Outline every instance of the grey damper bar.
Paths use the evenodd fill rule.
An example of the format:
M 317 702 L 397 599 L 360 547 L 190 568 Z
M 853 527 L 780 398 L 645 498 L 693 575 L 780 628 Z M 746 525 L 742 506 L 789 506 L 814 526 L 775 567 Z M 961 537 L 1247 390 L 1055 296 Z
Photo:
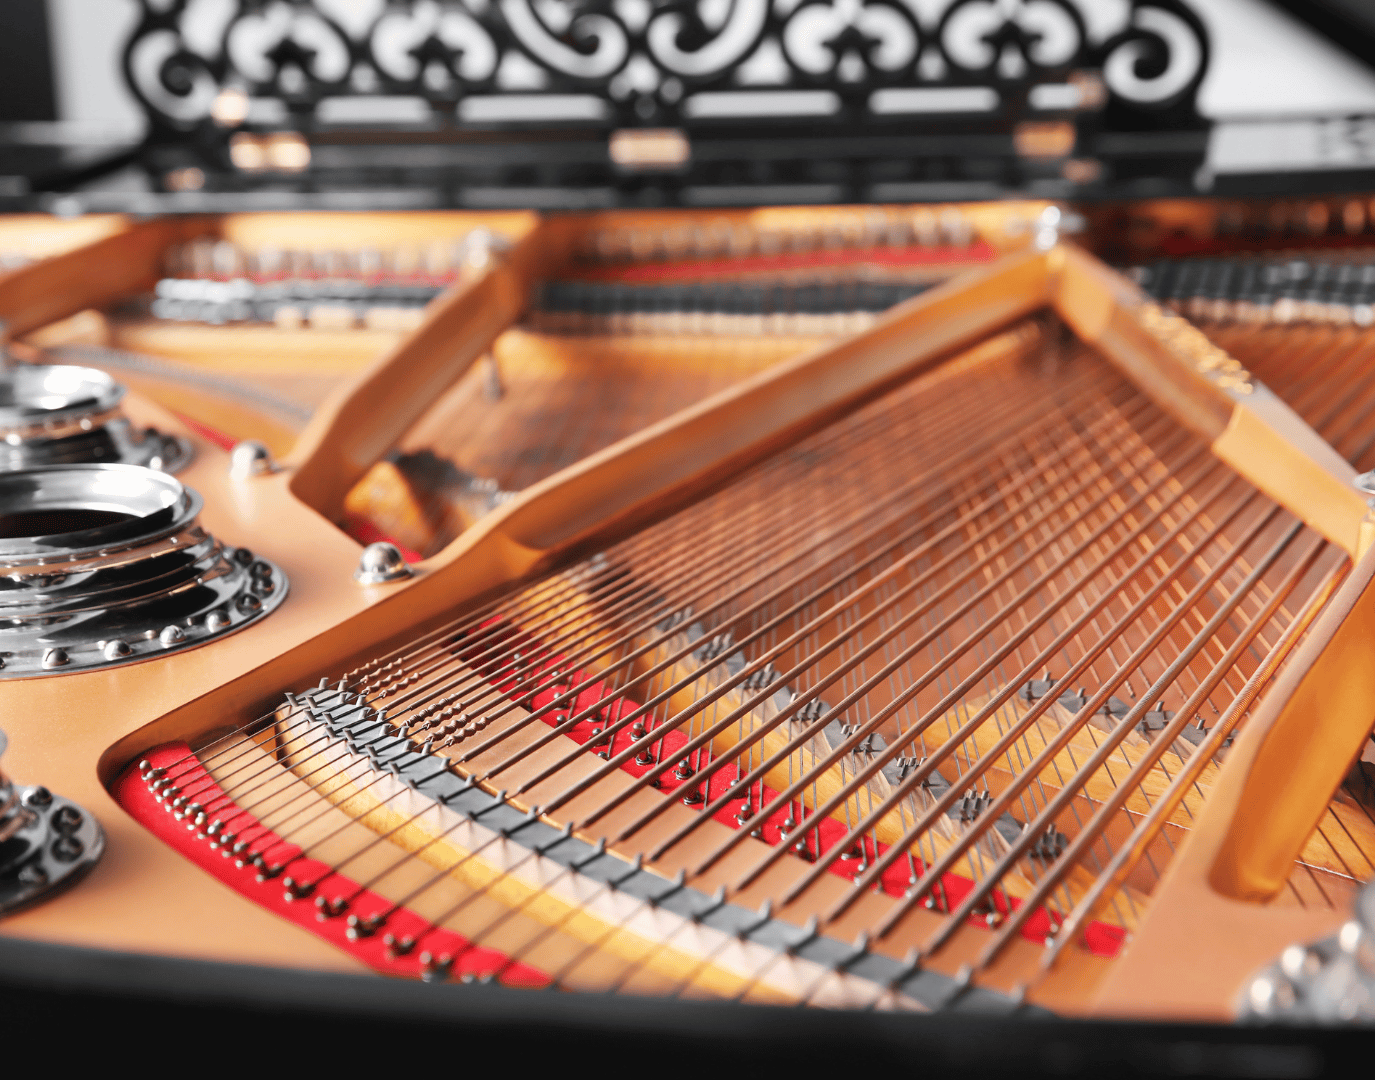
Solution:
M 420 793 L 504 836 L 507 840 L 589 878 L 708 927 L 864 979 L 904 995 L 934 1011 L 947 1010 L 961 1013 L 1047 1015 L 1044 1010 L 1020 1004 L 1007 995 L 961 982 L 945 974 L 908 965 L 858 945 L 850 945 L 770 916 L 767 907 L 755 912 L 725 901 L 722 890 L 714 897 L 634 863 L 558 829 L 485 791 L 472 779 L 455 774 L 447 757 L 415 751 L 407 738 L 386 734 L 386 725 L 377 712 L 353 696 L 337 688 L 321 688 L 287 699 L 295 706 L 303 705 L 334 737 Z

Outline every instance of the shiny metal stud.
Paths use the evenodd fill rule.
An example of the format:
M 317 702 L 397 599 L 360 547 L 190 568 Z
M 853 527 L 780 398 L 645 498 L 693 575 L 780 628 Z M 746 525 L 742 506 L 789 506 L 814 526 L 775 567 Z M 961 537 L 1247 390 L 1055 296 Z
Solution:
M 369 545 L 364 549 L 354 576 L 355 581 L 363 585 L 375 585 L 407 579 L 412 575 L 412 571 L 396 545 L 385 542 L 377 542 Z
M 114 660 L 129 656 L 132 650 L 130 646 L 122 640 L 112 640 L 105 643 L 102 649 L 102 653 L 106 660 Z
M 235 445 L 231 452 L 229 474 L 231 478 L 241 480 L 267 474 L 275 471 L 275 464 L 268 448 L 258 440 L 244 440 Z
M 158 636 L 160 643 L 165 646 L 169 646 L 181 643 L 185 640 L 185 635 L 181 628 L 175 625 L 168 625 L 162 630 Z
M 49 670 L 66 666 L 70 661 L 69 655 L 65 649 L 59 648 L 49 648 L 44 653 L 42 660 L 42 667 Z
M 205 623 L 207 630 L 213 633 L 218 632 L 226 628 L 230 623 L 230 618 L 225 612 L 217 610 L 213 610 L 206 616 Z

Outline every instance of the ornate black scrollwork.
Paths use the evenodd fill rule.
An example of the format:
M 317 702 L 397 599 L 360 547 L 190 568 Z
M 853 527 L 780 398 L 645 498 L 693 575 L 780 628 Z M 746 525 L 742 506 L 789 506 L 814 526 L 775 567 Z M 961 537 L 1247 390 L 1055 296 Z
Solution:
M 942 58 L 958 81 L 978 83 L 1033 83 L 1089 63 L 1088 34 L 1080 11 L 1068 0 L 1026 0 L 1011 9 L 995 0 L 956 0 L 944 11 L 934 36 Z
M 1210 58 L 1206 29 L 1184 0 L 1127 0 L 1109 26 L 1095 0 L 697 0 L 189 0 L 139 0 L 142 15 L 125 46 L 122 65 L 130 89 L 150 118 L 149 170 L 164 177 L 182 161 L 206 164 L 232 180 L 231 137 L 290 127 L 313 137 L 365 112 L 358 99 L 372 99 L 450 141 L 476 138 L 520 141 L 531 120 L 592 142 L 619 128 L 678 128 L 697 146 L 723 139 L 710 182 L 740 186 L 804 173 L 863 192 L 864 176 L 940 180 L 960 174 L 968 154 L 985 154 L 965 171 L 1009 186 L 1028 173 L 1016 161 L 1072 154 L 1093 164 L 1098 131 L 1193 132 L 1169 175 L 1190 178 L 1200 161 L 1203 125 L 1194 106 Z M 1003 151 L 951 147 L 917 164 L 917 151 L 874 141 L 864 161 L 831 161 L 829 148 L 802 150 L 795 137 L 832 139 L 836 147 L 867 131 L 911 137 L 935 129 L 975 139 L 998 135 Z M 623 183 L 602 164 L 560 167 L 541 159 L 501 175 L 489 169 L 483 183 Z M 1013 140 L 1025 121 L 1070 119 L 1076 125 L 1070 136 L 1042 131 L 1042 142 Z M 771 136 L 785 130 L 794 140 L 786 168 L 766 165 Z M 389 184 L 418 183 L 380 156 L 358 167 L 387 174 Z M 886 173 L 865 163 L 876 154 L 890 156 Z M 1060 176 L 1049 164 L 1036 176 Z M 1119 177 L 1141 165 L 1124 162 Z
M 952 0 L 933 24 L 923 22 L 910 0 L 376 0 L 370 5 L 328 5 L 322 0 L 238 0 L 222 26 L 188 25 L 195 8 L 188 0 L 141 0 L 142 16 L 124 49 L 127 84 L 158 128 L 186 130 L 207 118 L 215 94 L 230 86 L 254 98 L 276 98 L 304 123 L 327 98 L 387 95 L 419 98 L 442 120 L 455 123 L 455 104 L 472 95 L 589 95 L 604 102 L 606 118 L 617 125 L 693 125 L 695 95 L 722 90 L 831 90 L 853 105 L 880 87 L 992 86 L 1008 102 L 1023 103 L 1028 88 L 1086 68 L 1101 68 L 1111 101 L 1127 112 L 1165 112 L 1191 106 L 1209 61 L 1204 25 L 1182 0 L 1132 0 L 1124 23 L 1095 43 L 1082 10 L 1092 0 Z M 341 11 L 356 7 L 364 13 L 346 26 Z M 854 124 L 853 107 L 840 122 Z
M 1209 65 L 1209 44 L 1206 30 L 1197 15 L 1181 0 L 1141 0 L 1133 5 L 1126 26 L 1103 43 L 1094 58 L 1118 107 L 1161 114 L 1193 114 L 1195 97 Z

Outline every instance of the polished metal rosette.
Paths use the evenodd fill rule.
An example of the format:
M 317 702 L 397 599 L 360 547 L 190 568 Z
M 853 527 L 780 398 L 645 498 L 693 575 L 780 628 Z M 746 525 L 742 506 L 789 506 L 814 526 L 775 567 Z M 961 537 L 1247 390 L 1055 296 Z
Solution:
M 229 634 L 263 617 L 283 600 L 288 584 L 281 570 L 246 549 L 226 546 L 199 525 L 200 496 L 166 473 L 131 465 L 60 465 L 0 473 L 0 679 L 58 674 L 150 659 Z
M 47 465 L 93 462 L 141 465 L 174 474 L 191 459 L 191 447 L 185 440 L 149 428 L 137 432 L 121 408 L 126 389 L 107 374 L 97 369 L 74 365 L 6 364 L 0 359 L 0 469 L 18 469 Z

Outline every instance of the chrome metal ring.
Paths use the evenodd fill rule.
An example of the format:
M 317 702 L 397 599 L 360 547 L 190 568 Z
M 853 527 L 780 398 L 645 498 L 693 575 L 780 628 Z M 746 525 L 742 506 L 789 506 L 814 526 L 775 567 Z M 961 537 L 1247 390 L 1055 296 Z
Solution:
M 192 453 L 188 441 L 150 429 L 137 433 L 121 408 L 126 389 L 105 372 L 83 366 L 19 364 L 0 370 L 0 469 L 21 469 L 43 465 L 101 462 L 140 465 L 175 473 L 189 461 Z
M 221 637 L 254 622 L 279 605 L 288 588 L 282 571 L 244 548 L 228 548 L 200 525 L 201 497 L 171 476 L 151 469 L 126 465 L 62 465 L 0 473 L 0 679 L 58 674 L 145 660 Z

